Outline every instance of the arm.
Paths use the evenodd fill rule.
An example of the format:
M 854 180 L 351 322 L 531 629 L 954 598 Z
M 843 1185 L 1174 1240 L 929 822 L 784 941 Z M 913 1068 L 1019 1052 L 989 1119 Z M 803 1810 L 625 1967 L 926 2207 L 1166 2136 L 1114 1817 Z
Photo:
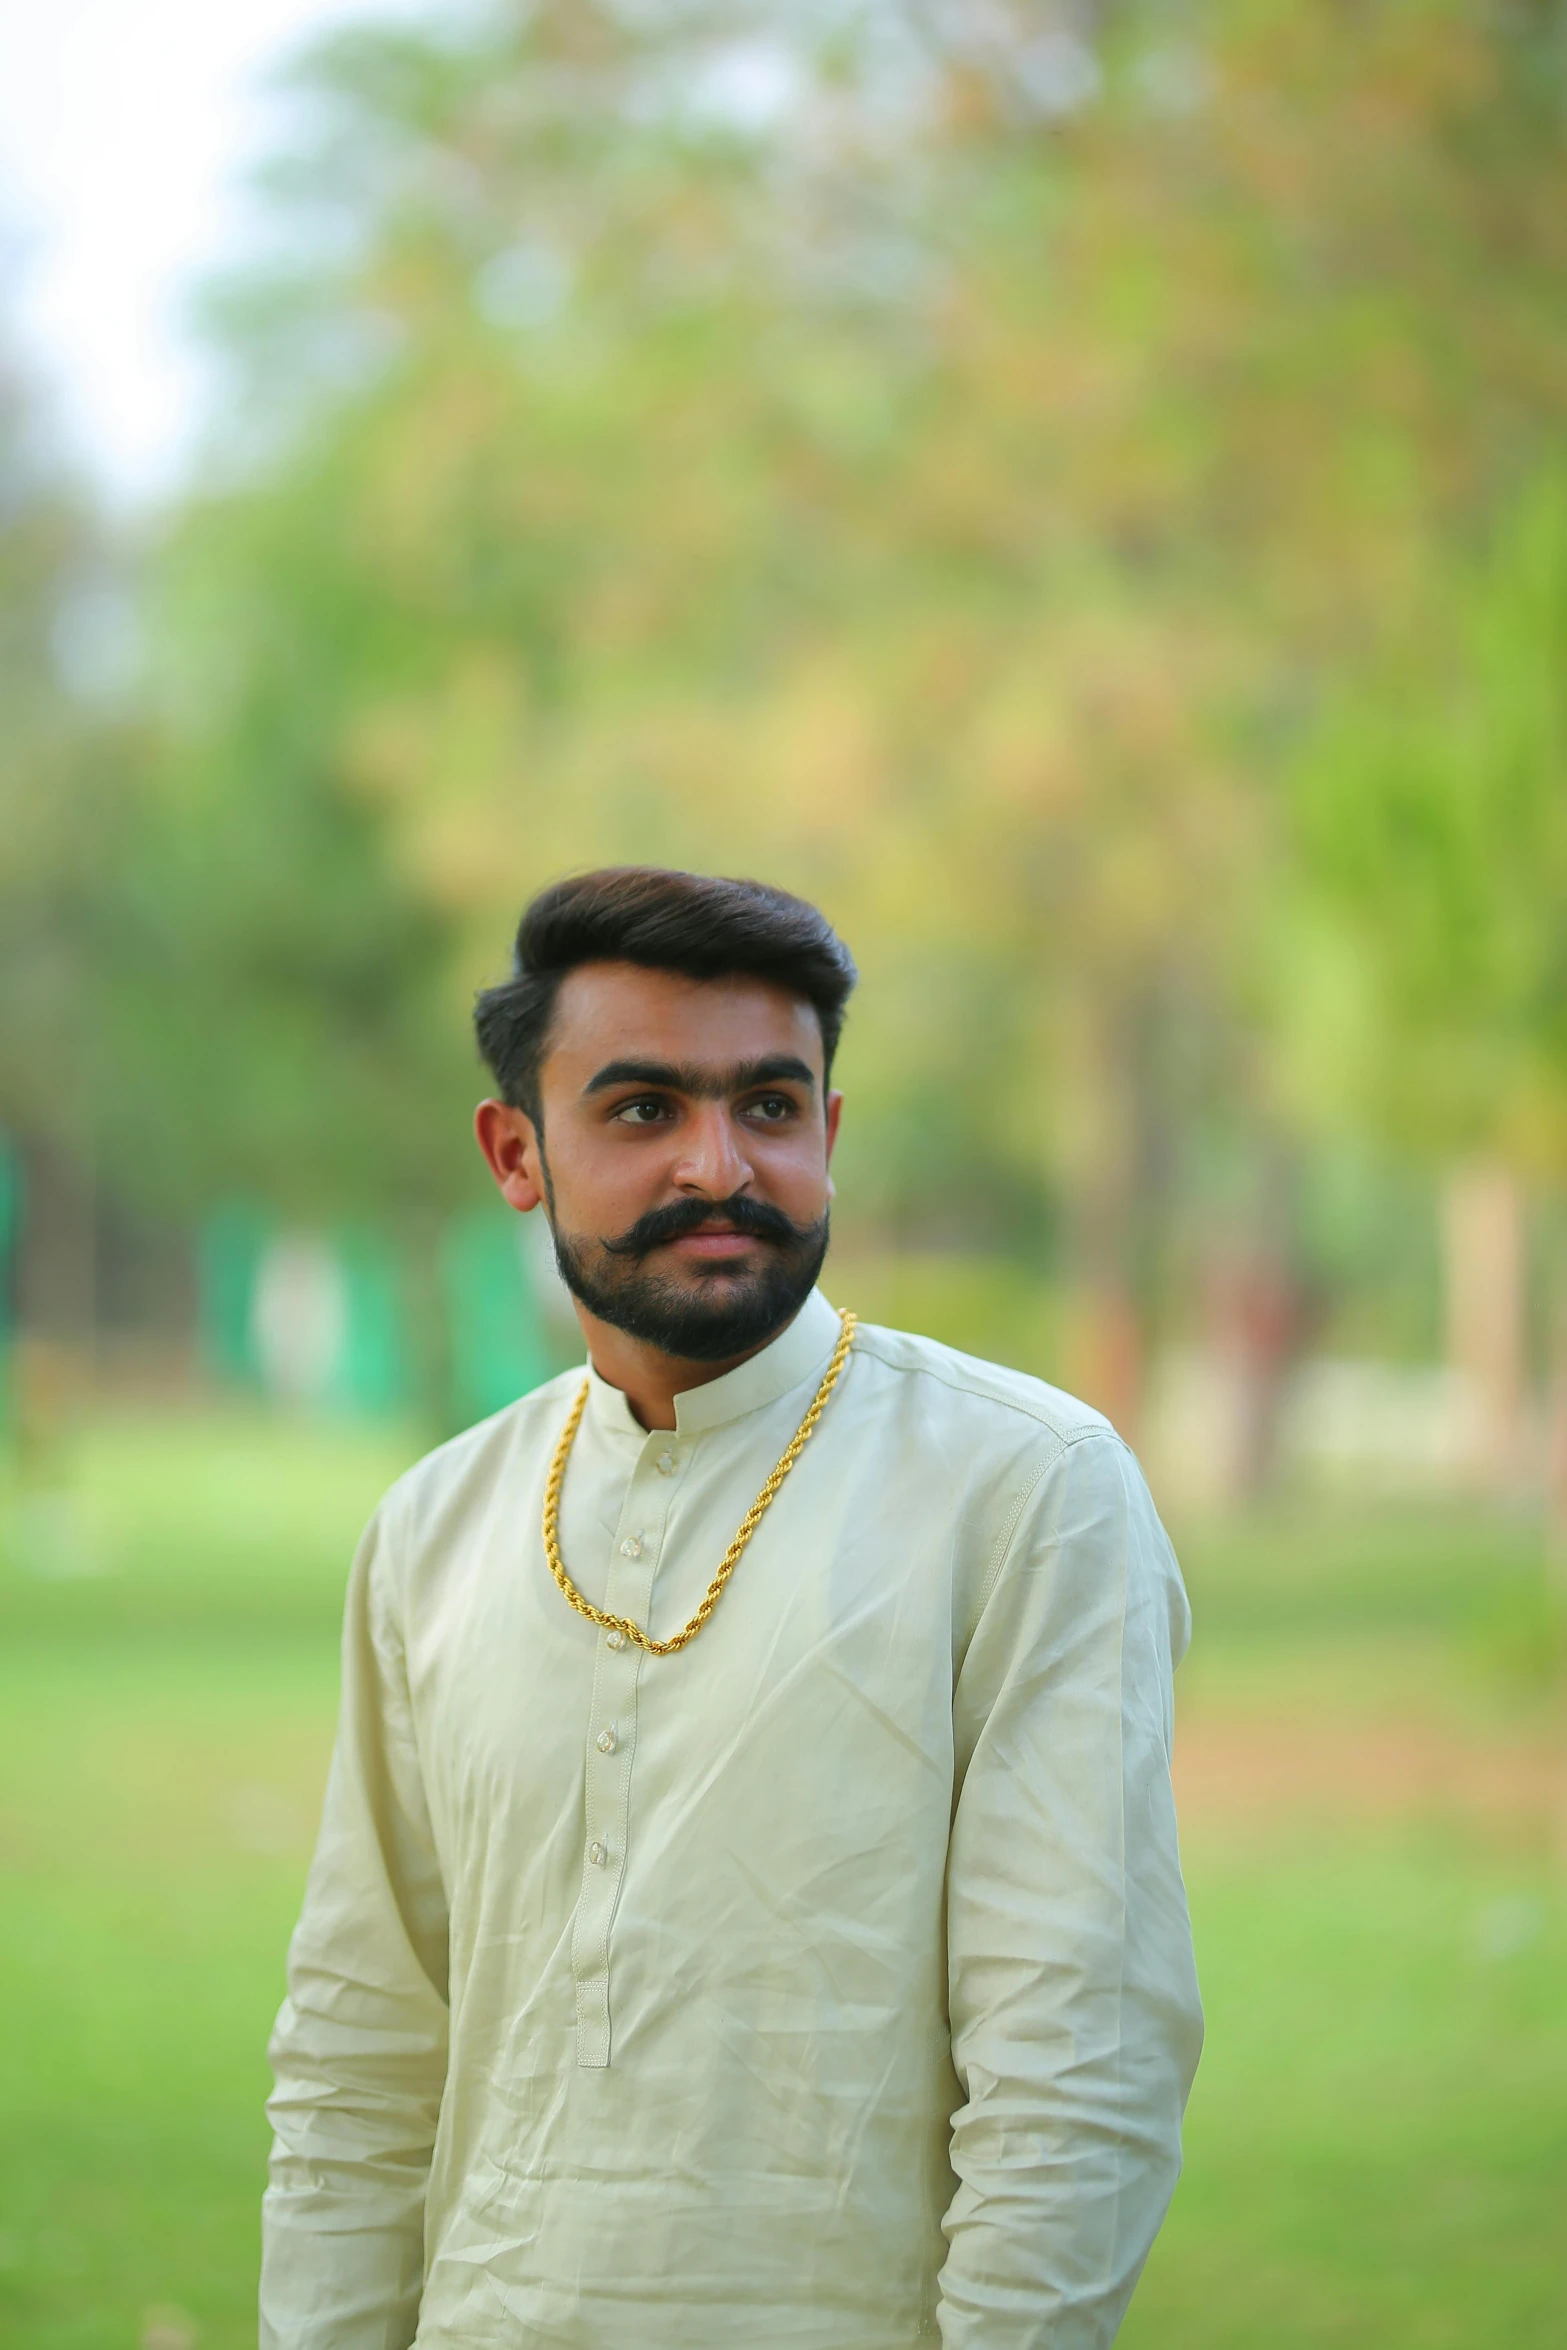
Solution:
M 1181 2118 L 1203 2032 L 1169 1781 L 1173 1666 L 1184 1649 L 1189 1618 L 1177 1569 L 1134 1459 L 1113 1435 L 1095 1431 L 1067 1445 L 1038 1478 L 981 1611 L 954 1693 L 960 1779 L 949 1861 L 949 1996 L 954 2065 L 966 2099 L 953 2118 L 952 2161 L 959 2184 L 949 2211 L 939 2313 L 943 2350 L 1101 2350 L 1112 2341 L 1179 2174 Z
M 260 2350 L 406 2350 L 416 2330 L 422 2281 L 424 2198 L 446 2068 L 447 1911 L 415 1749 L 385 1527 L 373 1521 L 354 1562 L 345 1616 L 342 1706 L 320 1834 L 289 1959 L 289 1988 L 270 2047 L 276 2088 L 267 2108 L 275 2135 L 263 2215 Z

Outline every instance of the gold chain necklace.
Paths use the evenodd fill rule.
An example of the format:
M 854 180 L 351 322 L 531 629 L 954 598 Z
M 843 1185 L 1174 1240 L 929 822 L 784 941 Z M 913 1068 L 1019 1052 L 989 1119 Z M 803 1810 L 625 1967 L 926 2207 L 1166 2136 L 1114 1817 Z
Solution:
M 693 1640 L 709 1620 L 748 1543 L 818 1423 L 846 1362 L 858 1317 L 851 1311 L 841 1312 L 841 1331 L 832 1357 L 814 1397 L 795 1434 L 748 1511 L 695 1614 L 680 1632 L 667 1640 L 654 1640 L 631 1619 L 602 1611 L 591 1604 L 576 1587 L 565 1566 L 558 1540 L 559 1505 L 566 1464 L 588 1399 L 589 1383 L 585 1381 L 577 1396 L 554 1453 L 546 1485 L 543 1514 L 543 1542 L 553 1577 L 572 1608 L 602 1629 L 619 1634 L 652 1656 L 675 1654 Z

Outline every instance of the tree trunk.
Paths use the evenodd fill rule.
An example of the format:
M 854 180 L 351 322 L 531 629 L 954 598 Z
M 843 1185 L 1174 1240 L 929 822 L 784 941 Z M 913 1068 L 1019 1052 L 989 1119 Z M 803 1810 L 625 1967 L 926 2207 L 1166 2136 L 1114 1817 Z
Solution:
M 1445 1180 L 1442 1217 L 1447 1361 L 1463 1377 L 1471 1399 L 1472 1429 L 1469 1466 L 1477 1484 L 1502 1493 L 1516 1487 L 1526 1471 L 1524 1408 L 1527 1388 L 1524 1212 L 1521 1188 L 1513 1172 L 1498 1161 L 1478 1161 L 1453 1169 Z

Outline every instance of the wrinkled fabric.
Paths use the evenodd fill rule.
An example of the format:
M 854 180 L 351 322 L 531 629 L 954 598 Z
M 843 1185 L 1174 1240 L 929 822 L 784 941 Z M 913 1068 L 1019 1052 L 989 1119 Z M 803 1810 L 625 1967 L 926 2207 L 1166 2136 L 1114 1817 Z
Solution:
M 1188 1639 L 1187 1602 L 1136 1462 L 1101 1417 L 1047 1386 L 896 1331 L 862 1327 L 826 1412 L 700 1637 L 676 1656 L 651 1659 L 571 1611 L 549 1574 L 539 1531 L 547 1466 L 582 1373 L 565 1375 L 427 1457 L 386 1496 L 354 1561 L 346 1611 L 341 1719 L 318 1843 L 272 2047 L 274 2146 L 264 2217 L 262 2350 L 914 2350 L 1098 2350 L 1111 2340 L 1172 2191 L 1201 2026 L 1170 1786 L 1171 1672 Z M 586 1597 L 665 1636 L 683 1626 L 826 1368 L 839 1323 L 819 1292 L 776 1342 L 736 1370 L 677 1399 L 677 1431 L 647 1433 L 596 1374 L 564 1483 L 561 1548 Z

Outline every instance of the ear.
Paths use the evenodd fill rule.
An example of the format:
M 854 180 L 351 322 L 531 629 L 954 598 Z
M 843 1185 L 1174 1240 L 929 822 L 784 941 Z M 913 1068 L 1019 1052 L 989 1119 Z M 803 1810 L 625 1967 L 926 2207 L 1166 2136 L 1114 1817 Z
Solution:
M 526 1213 L 538 1206 L 545 1197 L 542 1158 L 533 1122 L 523 1111 L 489 1097 L 478 1105 L 473 1123 L 477 1143 L 502 1196 L 517 1211 Z
M 825 1105 L 825 1123 L 826 1155 L 829 1163 L 838 1135 L 843 1099 L 841 1091 L 833 1090 L 827 1094 Z M 828 1199 L 835 1197 L 835 1187 L 829 1174 L 826 1187 Z

